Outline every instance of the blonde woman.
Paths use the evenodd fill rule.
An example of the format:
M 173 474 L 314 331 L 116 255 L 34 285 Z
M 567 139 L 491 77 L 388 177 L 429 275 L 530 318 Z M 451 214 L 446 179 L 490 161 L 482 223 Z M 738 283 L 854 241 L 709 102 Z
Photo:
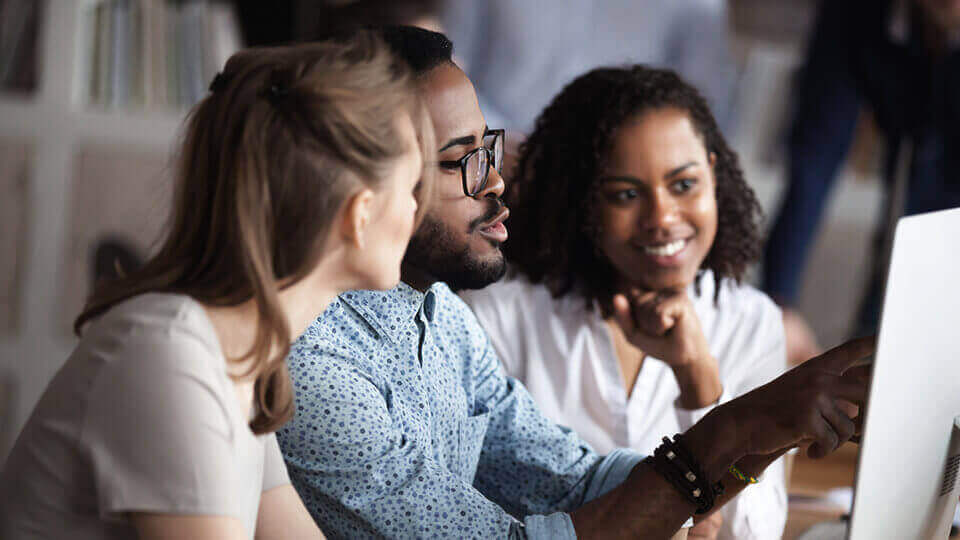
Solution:
M 374 35 L 362 32 L 349 40 L 237 53 L 211 85 L 211 93 L 190 113 L 179 159 L 171 225 L 159 252 L 140 270 L 98 289 L 76 322 L 80 343 L 46 390 L 18 440 L 0 476 L 0 538 L 323 538 L 289 482 L 274 432 L 293 415 L 293 391 L 284 361 L 290 344 L 339 292 L 357 288 L 390 288 L 398 282 L 400 262 L 428 185 L 421 185 L 423 147 L 433 148 L 432 129 L 412 89 L 411 76 Z

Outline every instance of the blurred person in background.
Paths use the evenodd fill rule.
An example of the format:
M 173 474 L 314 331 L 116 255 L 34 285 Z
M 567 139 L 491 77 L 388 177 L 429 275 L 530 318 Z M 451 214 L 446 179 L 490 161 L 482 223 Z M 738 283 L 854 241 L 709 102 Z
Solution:
M 508 374 L 524 383 L 547 417 L 578 432 L 601 454 L 623 446 L 651 455 L 664 434 L 686 431 L 716 405 L 746 393 L 780 375 L 786 367 L 780 309 L 761 292 L 740 283 L 747 268 L 760 254 L 760 208 L 701 94 L 673 72 L 640 66 L 601 68 L 582 75 L 567 86 L 537 119 L 536 127 L 521 148 L 517 173 L 505 201 L 513 208 L 512 238 L 503 245 L 512 275 L 481 290 L 460 293 L 487 332 Z M 787 507 L 782 459 L 768 467 L 760 484 L 747 488 L 711 520 L 698 524 L 690 533 L 690 538 L 769 539 L 782 536 Z M 624 317 L 638 320 L 638 331 L 630 334 L 617 321 Z M 741 481 L 730 473 L 724 481 L 727 486 Z
M 869 108 L 886 140 L 884 170 L 888 206 L 895 203 L 890 193 L 898 160 L 904 154 L 907 140 L 912 148 L 903 207 L 892 211 L 908 215 L 960 206 L 960 0 L 852 0 L 822 2 L 800 79 L 789 143 L 788 187 L 765 249 L 764 289 L 783 306 L 789 357 L 792 364 L 818 352 L 814 336 L 803 317 L 794 309 L 808 254 L 832 187 L 849 148 L 859 112 L 863 106 Z M 873 252 L 873 267 L 853 331 L 860 334 L 876 332 L 884 275 L 883 247 Z M 876 246 L 887 246 L 890 224 L 881 219 Z
M 243 51 L 233 56 L 211 85 L 211 93 L 191 111 L 180 151 L 170 229 L 157 255 L 132 273 L 100 284 L 75 324 L 81 341 L 42 395 L 0 474 L 0 538 L 70 538 L 83 539 L 132 538 L 251 539 L 324 538 L 290 483 L 274 432 L 294 414 L 293 390 L 284 359 L 291 342 L 339 292 L 357 287 L 390 288 L 398 282 L 400 261 L 416 222 L 417 196 L 429 196 L 432 167 L 424 171 L 423 156 L 434 147 L 432 128 L 413 90 L 409 71 L 374 34 L 366 32 L 342 42 Z
M 446 0 L 439 20 L 457 47 L 457 58 L 476 86 L 481 107 L 490 124 L 506 127 L 508 139 L 508 176 L 517 144 L 534 126 L 534 119 L 569 81 L 595 67 L 631 63 L 641 63 L 673 69 L 702 91 L 727 135 L 731 136 L 734 129 L 734 91 L 737 73 L 730 49 L 726 0 L 486 0 Z

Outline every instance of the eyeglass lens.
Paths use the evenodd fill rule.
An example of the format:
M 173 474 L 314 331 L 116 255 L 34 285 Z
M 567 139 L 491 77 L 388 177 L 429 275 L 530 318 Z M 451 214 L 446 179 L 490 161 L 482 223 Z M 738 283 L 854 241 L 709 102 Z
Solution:
M 499 173 L 502 173 L 502 169 L 504 152 L 504 137 L 501 130 L 490 134 L 485 137 L 484 145 L 490 150 L 493 155 L 494 162 L 493 165 Z
M 466 178 L 468 190 L 472 196 L 482 190 L 485 184 L 489 170 L 488 161 L 488 153 L 481 151 L 474 151 L 467 160 L 466 165 L 466 170 L 467 174 Z

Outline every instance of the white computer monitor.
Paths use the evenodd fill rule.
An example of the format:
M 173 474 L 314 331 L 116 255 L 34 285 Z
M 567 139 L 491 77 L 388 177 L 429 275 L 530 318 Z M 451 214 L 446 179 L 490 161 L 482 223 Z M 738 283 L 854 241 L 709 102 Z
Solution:
M 857 470 L 853 506 L 848 535 L 850 540 L 947 538 L 958 499 L 957 471 L 960 464 L 960 327 L 960 208 L 903 218 L 897 224 L 882 312 L 877 349 Z

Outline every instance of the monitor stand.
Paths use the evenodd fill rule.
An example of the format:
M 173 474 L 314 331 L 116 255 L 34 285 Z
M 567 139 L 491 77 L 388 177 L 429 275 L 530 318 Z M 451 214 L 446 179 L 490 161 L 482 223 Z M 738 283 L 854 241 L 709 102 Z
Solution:
M 960 415 L 954 419 L 951 436 L 940 486 L 929 519 L 930 528 L 928 532 L 927 538 L 947 538 L 950 532 L 958 502 L 959 493 L 957 480 L 960 467 Z

